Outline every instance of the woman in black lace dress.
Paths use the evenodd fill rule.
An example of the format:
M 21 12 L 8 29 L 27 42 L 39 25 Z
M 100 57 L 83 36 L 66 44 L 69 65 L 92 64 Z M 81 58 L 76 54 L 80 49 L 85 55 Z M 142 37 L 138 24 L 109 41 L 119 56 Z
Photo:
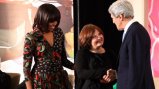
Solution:
M 38 10 L 34 19 L 33 27 L 33 31 L 26 34 L 25 40 L 24 51 L 24 66 L 23 64 L 24 69 L 25 81 L 27 89 L 69 89 L 67 86 L 68 81 L 67 72 L 63 69 L 63 65 L 64 66 L 70 69 L 73 69 L 74 64 L 67 59 L 64 44 L 64 36 L 63 31 L 57 26 L 59 25 L 61 16 L 59 11 L 54 5 L 50 4 L 42 4 L 38 9 Z M 32 69 L 31 68 L 32 62 L 34 58 L 35 63 Z
M 76 64 L 75 71 L 77 76 L 76 77 L 75 89 L 113 89 L 113 85 L 116 81 L 116 73 L 115 68 L 116 70 L 116 58 L 112 51 L 104 49 L 103 47 L 104 39 L 104 34 L 102 30 L 98 27 L 96 25 L 90 24 L 86 24 L 82 29 L 80 33 L 79 38 L 80 49 L 77 53 L 75 61 L 75 66 Z

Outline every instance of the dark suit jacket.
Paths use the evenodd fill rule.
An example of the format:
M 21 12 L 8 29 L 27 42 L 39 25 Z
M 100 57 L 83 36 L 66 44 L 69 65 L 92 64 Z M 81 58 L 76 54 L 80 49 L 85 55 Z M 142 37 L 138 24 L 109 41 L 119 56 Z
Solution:
M 121 46 L 119 54 L 119 59 L 118 76 L 117 85 L 117 89 L 155 89 L 154 87 L 154 83 L 153 81 L 151 69 L 150 56 L 150 39 L 149 35 L 146 30 L 142 25 L 137 22 L 134 22 L 134 23 L 130 25 Z

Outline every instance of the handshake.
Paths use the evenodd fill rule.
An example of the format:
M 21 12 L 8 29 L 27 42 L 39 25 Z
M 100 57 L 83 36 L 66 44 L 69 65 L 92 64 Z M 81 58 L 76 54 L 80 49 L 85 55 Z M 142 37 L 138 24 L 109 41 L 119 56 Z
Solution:
M 117 74 L 116 70 L 110 69 L 108 71 L 107 69 L 105 76 L 104 74 L 101 80 L 100 78 L 100 82 L 103 83 L 109 83 L 115 80 L 116 78 L 117 80 Z

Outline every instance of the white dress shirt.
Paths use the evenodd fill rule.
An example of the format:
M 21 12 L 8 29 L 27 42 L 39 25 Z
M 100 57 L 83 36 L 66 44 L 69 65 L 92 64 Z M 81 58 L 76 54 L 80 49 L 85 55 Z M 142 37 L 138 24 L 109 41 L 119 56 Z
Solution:
M 130 20 L 126 25 L 124 29 L 123 36 L 122 37 L 122 41 L 124 41 L 124 39 L 129 27 L 130 27 L 131 24 L 135 22 L 134 20 Z

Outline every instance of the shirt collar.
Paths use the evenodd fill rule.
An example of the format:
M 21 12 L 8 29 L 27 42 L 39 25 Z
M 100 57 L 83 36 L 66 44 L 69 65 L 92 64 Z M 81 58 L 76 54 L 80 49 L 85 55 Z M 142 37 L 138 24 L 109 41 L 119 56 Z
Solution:
M 132 23 L 136 22 L 132 19 L 132 20 L 129 21 L 126 25 L 124 29 L 123 38 L 122 36 L 122 40 L 123 42 L 126 32 L 127 34 L 128 29 Z
M 135 22 L 134 20 L 130 20 L 126 25 L 124 29 L 124 33 L 126 33 L 131 24 Z

